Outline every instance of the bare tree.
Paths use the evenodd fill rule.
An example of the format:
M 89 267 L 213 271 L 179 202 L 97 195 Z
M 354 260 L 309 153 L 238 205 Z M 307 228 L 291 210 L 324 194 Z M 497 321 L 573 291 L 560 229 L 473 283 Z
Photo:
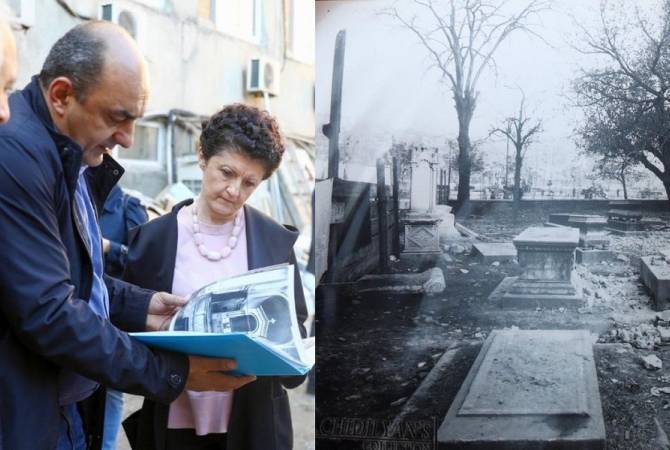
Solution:
M 628 200 L 628 187 L 629 183 L 640 179 L 641 175 L 637 169 L 639 162 L 626 155 L 619 155 L 617 156 L 603 156 L 596 162 L 595 167 L 598 175 L 605 178 L 618 181 L 622 187 L 624 199 Z
M 499 134 L 505 136 L 512 144 L 515 150 L 514 178 L 513 191 L 514 216 L 517 217 L 521 199 L 521 172 L 524 157 L 529 146 L 537 135 L 542 131 L 542 122 L 539 120 L 532 120 L 527 114 L 525 110 L 525 96 L 522 91 L 522 97 L 517 115 L 504 119 L 504 127 L 492 129 L 491 134 Z
M 472 168 L 471 154 L 470 125 L 478 100 L 477 84 L 486 67 L 495 67 L 494 55 L 501 43 L 517 30 L 530 31 L 527 26 L 527 21 L 530 16 L 548 7 L 548 2 L 541 0 L 531 0 L 519 12 L 506 14 L 507 0 L 488 2 L 484 0 L 414 0 L 414 6 L 424 13 L 420 19 L 416 14 L 411 16 L 400 11 L 394 6 L 384 11 L 414 33 L 428 52 L 434 64 L 442 74 L 442 78 L 450 87 L 453 94 L 458 121 L 459 177 L 457 204 L 462 205 L 469 200 L 470 177 Z
M 662 181 L 667 194 L 670 199 L 670 0 L 665 0 L 660 14 L 656 14 L 656 21 L 643 17 L 636 7 L 613 15 L 607 1 L 602 4 L 600 14 L 600 30 L 596 33 L 584 27 L 582 31 L 586 42 L 583 53 L 603 56 L 609 63 L 609 67 L 586 71 L 576 80 L 575 89 L 586 114 L 584 124 L 578 131 L 586 151 L 603 157 L 638 162 Z

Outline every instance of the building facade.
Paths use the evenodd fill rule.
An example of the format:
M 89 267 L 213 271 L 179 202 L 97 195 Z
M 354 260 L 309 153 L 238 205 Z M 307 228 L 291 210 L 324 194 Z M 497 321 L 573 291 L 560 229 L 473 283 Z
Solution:
M 154 197 L 171 183 L 183 182 L 197 194 L 200 180 L 195 151 L 202 118 L 210 115 L 226 104 L 240 102 L 266 109 L 277 117 L 287 142 L 287 163 L 298 167 L 282 167 L 278 179 L 259 191 L 259 197 L 295 197 L 297 205 L 278 207 L 276 202 L 264 201 L 277 209 L 273 214 L 289 223 L 309 222 L 308 209 L 314 158 L 314 2 L 306 0 L 57 0 L 6 0 L 16 16 L 15 23 L 19 60 L 18 88 L 22 87 L 38 72 L 52 45 L 70 28 L 85 21 L 102 19 L 120 24 L 134 36 L 148 63 L 151 89 L 145 117 L 136 124 L 135 144 L 131 149 L 119 151 L 117 157 L 128 170 L 121 183 L 126 188 L 137 190 L 149 197 Z M 297 208 L 304 217 L 294 220 L 282 216 Z

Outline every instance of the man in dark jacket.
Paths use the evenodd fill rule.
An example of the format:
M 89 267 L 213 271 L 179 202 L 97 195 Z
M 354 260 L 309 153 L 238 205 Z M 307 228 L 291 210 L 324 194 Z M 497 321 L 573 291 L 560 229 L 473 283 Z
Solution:
M 11 120 L 0 128 L 0 449 L 23 450 L 98 448 L 100 430 L 91 430 L 90 415 L 81 415 L 81 402 L 91 397 L 100 383 L 166 403 L 175 399 L 184 388 L 199 390 L 232 390 L 250 381 L 254 377 L 234 377 L 220 372 L 233 368 L 235 362 L 192 357 L 146 348 L 118 329 L 137 331 L 161 328 L 183 299 L 142 289 L 103 275 L 102 244 L 97 218 L 108 193 L 124 170 L 105 153 L 107 148 L 132 146 L 134 121 L 143 114 L 147 98 L 146 65 L 132 38 L 121 28 L 106 22 L 92 22 L 74 28 L 59 40 L 50 51 L 39 77 L 34 77 L 25 89 L 10 96 Z

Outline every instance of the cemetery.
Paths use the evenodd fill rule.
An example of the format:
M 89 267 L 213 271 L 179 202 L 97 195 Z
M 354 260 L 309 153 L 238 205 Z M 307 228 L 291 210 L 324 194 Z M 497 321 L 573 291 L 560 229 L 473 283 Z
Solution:
M 520 441 L 557 442 L 556 447 L 526 447 L 531 448 L 654 448 L 660 429 L 670 429 L 670 376 L 664 371 L 670 364 L 670 225 L 628 235 L 600 231 L 602 220 L 596 220 L 597 250 L 579 227 L 547 225 L 548 217 L 506 227 L 503 220 L 485 215 L 457 219 L 480 238 L 456 238 L 438 226 L 440 254 L 431 270 L 443 273 L 444 290 L 427 291 L 418 283 L 400 282 L 407 290 L 388 289 L 391 280 L 409 276 L 426 280 L 425 270 L 417 271 L 401 256 L 390 266 L 397 277 L 386 275 L 375 286 L 373 274 L 357 284 L 343 284 L 324 293 L 323 304 L 328 309 L 320 321 L 320 363 L 316 377 L 322 397 L 318 405 L 330 414 L 350 416 L 355 403 L 356 415 L 379 417 L 438 417 L 440 448 L 520 448 Z M 601 250 L 607 248 L 607 256 L 586 264 L 576 262 L 577 251 Z M 508 240 L 486 235 L 492 220 L 511 237 L 520 227 L 524 230 Z M 573 428 L 553 428 L 551 420 L 570 420 L 577 420 Z M 528 417 L 545 419 L 530 435 Z M 658 367 L 644 363 L 649 356 L 660 359 Z M 336 381 L 341 373 L 351 374 L 346 384 Z M 654 211 L 654 217 L 670 218 L 667 211 Z M 509 362 L 496 368 L 494 362 L 509 357 Z M 328 295 L 338 298 L 336 303 L 328 301 Z

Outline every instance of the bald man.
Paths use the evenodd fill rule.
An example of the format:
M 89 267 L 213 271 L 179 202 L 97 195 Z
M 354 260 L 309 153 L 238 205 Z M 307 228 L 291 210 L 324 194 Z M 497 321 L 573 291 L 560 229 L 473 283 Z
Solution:
M 116 145 L 126 148 L 132 146 L 134 121 L 143 115 L 148 96 L 146 65 L 132 38 L 122 28 L 107 22 L 92 22 L 73 28 L 53 45 L 40 73 L 22 90 L 9 97 L 13 119 L 0 128 L 0 348 L 0 449 L 23 450 L 100 448 L 102 406 L 82 414 L 93 395 L 100 396 L 100 383 L 122 391 L 143 395 L 163 403 L 171 402 L 184 390 L 231 390 L 251 381 L 253 377 L 234 377 L 223 372 L 234 368 L 234 361 L 206 359 L 152 350 L 135 341 L 124 332 L 162 329 L 183 299 L 167 294 L 144 290 L 104 275 L 101 237 L 97 219 L 107 194 L 124 171 L 105 151 Z
M 17 64 L 16 45 L 14 37 L 9 25 L 5 19 L 0 18 L 0 115 L 0 124 L 6 123 L 10 118 L 10 111 L 8 103 L 8 94 L 13 88 L 16 79 L 17 69 Z

